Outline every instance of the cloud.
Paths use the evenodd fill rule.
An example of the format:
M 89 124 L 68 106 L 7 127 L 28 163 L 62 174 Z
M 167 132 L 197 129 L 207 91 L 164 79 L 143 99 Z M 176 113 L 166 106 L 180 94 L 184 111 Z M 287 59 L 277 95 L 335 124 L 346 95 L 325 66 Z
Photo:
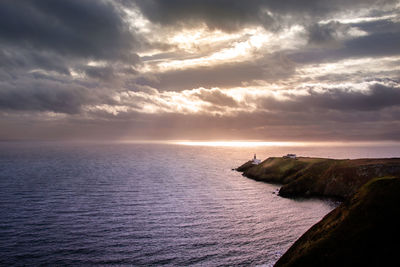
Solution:
M 53 81 L 42 82 L 35 82 L 32 84 L 28 81 L 26 82 L 19 82 L 12 86 L 2 85 L 0 92 L 0 110 L 7 110 L 32 111 L 50 111 L 58 113 L 76 114 L 80 112 L 80 109 L 83 103 L 88 100 L 89 95 L 86 89 L 78 86 L 70 89 L 68 85 L 64 85 Z
M 311 26 L 308 30 L 308 40 L 310 44 L 326 44 L 318 49 L 310 47 L 295 51 L 288 52 L 288 57 L 292 60 L 298 63 L 303 63 L 307 64 L 317 62 L 324 62 L 331 61 L 331 62 L 348 58 L 375 57 L 396 55 L 400 54 L 400 23 L 391 21 L 385 19 L 372 22 L 344 25 L 337 22 L 332 22 L 322 25 L 316 24 Z M 345 36 L 350 30 L 357 28 L 366 32 L 359 36 L 349 36 L 340 40 L 339 35 Z
M 306 94 L 299 95 L 285 94 L 286 99 L 282 100 L 278 100 L 273 97 L 268 97 L 260 100 L 262 101 L 261 107 L 270 111 L 302 112 L 306 111 L 313 112 L 336 110 L 344 114 L 355 111 L 375 111 L 394 106 L 400 106 L 400 83 L 395 81 L 391 81 L 387 83 L 371 82 L 368 83 L 368 90 L 354 90 L 354 88 L 325 88 L 309 86 L 306 90 Z
M 164 1 L 155 1 L 134 1 L 144 15 L 153 22 L 159 23 L 163 25 L 171 25 L 184 24 L 188 26 L 193 25 L 197 25 L 204 22 L 210 29 L 218 28 L 227 32 L 237 30 L 244 25 L 266 23 L 273 19 L 266 13 L 264 15 L 260 9 L 262 2 L 257 0 L 248 2 L 240 1 L 229 1 L 223 0 L 211 1 L 207 0 L 203 1 L 184 1 L 180 0 Z
M 322 93 L 313 93 L 309 96 L 299 97 L 298 102 L 304 102 L 305 106 L 317 107 L 321 109 L 333 109 L 345 111 L 349 110 L 368 111 L 379 110 L 393 106 L 400 105 L 400 87 L 398 83 L 397 86 L 388 86 L 378 83 L 370 85 L 368 92 L 357 92 L 338 90 L 328 90 Z
M 133 70 L 140 60 L 135 53 L 141 46 L 141 41 L 127 21 L 124 11 L 110 1 L 76 0 L 64 2 L 57 2 L 45 0 L 21 1 L 4 0 L 0 2 L 0 110 L 11 112 L 53 112 L 61 114 L 78 114 L 82 112 L 82 107 L 89 104 L 101 104 L 111 102 L 115 88 L 104 89 L 104 82 L 109 82 L 108 86 L 115 85 L 114 80 L 116 76 L 114 70 L 119 74 L 124 75 Z
M 83 70 L 84 72 L 88 77 L 100 80 L 110 80 L 114 78 L 115 78 L 114 69 L 112 66 L 85 66 Z
M 107 138 L 242 139 L 375 139 L 398 139 L 400 111 L 400 90 L 398 69 L 400 40 L 397 1 L 350 0 L 295 1 L 243 0 L 136 0 L 74 0 L 63 2 L 47 0 L 2 0 L 0 6 L 0 138 L 28 135 L 39 137 L 80 138 L 90 137 Z
M 190 68 L 179 70 L 172 70 L 158 73 L 156 72 L 152 74 L 151 79 L 141 78 L 140 83 L 152 86 L 164 90 L 180 91 L 187 89 L 203 87 L 235 87 L 250 83 L 255 80 L 276 81 L 289 77 L 295 73 L 295 65 L 282 54 L 276 53 L 277 54 L 267 55 L 259 59 L 253 61 L 237 62 L 232 62 L 209 66 L 201 66 L 194 68 Z
M 369 8 L 377 3 L 373 0 L 364 1 L 360 0 L 345 1 L 313 0 L 282 1 L 260 0 L 243 1 L 239 0 L 196 0 L 192 1 L 178 0 L 162 1 L 164 0 L 137 0 L 133 2 L 150 21 L 163 25 L 182 26 L 198 25 L 200 23 L 204 23 L 211 29 L 220 29 L 228 32 L 237 30 L 250 25 L 262 25 L 267 29 L 274 31 L 284 27 L 299 23 L 306 24 L 328 17 L 333 14 L 352 10 L 357 11 L 363 8 Z M 392 0 L 379 1 L 380 7 L 387 5 L 395 4 L 397 2 Z M 122 1 L 126 3 L 130 1 Z
M 226 94 L 222 91 L 218 89 L 209 90 L 201 89 L 198 91 L 200 92 L 193 94 L 197 97 L 202 100 L 218 106 L 225 106 L 236 107 L 239 105 L 238 104 L 234 98 Z
M 337 48 L 341 46 L 341 43 L 344 39 L 351 38 L 351 30 L 356 31 L 356 30 L 348 25 L 336 21 L 332 21 L 326 24 L 322 24 L 316 23 L 311 25 L 308 29 L 308 44 L 315 46 L 321 46 Z M 357 33 L 362 34 L 359 30 Z
M 70 75 L 70 71 L 68 65 L 70 62 L 70 60 L 58 54 L 50 52 L 42 51 L 35 51 L 15 49 L 5 48 L 0 46 L 0 69 L 12 75 L 29 71 L 33 69 L 40 69 L 48 71 L 53 71 L 59 73 L 59 74 Z
M 132 112 L 110 119 L 89 119 L 79 116 L 70 117 L 56 120 L 37 120 L 37 116 L 27 117 L 15 117 L 11 120 L 6 117 L 0 117 L 0 124 L 5 128 L 0 133 L 0 139 L 11 136 L 16 139 L 26 139 L 26 133 L 32 139 L 50 138 L 55 139 L 104 140 L 117 140 L 152 139 L 161 140 L 176 139 L 213 140 L 218 139 L 231 140 L 245 139 L 268 140 L 306 141 L 353 140 L 357 141 L 386 140 L 399 140 L 399 116 L 394 119 L 393 114 L 400 111 L 397 106 L 377 112 L 366 112 L 342 113 L 338 111 L 308 113 L 310 112 L 273 113 L 264 111 L 241 113 L 236 116 L 215 116 L 207 114 L 194 114 L 190 115 L 177 113 L 147 114 Z M 34 121 L 34 127 L 26 122 L 28 121 Z
M 108 2 L 104 1 L 75 0 L 69 1 L 57 2 L 45 0 L 21 1 L 4 0 L 0 2 L 0 39 L 2 43 L 10 46 L 43 51 L 52 51 L 62 55 L 100 59 L 120 58 L 121 59 L 129 58 L 129 50 L 138 44 L 134 36 L 129 30 L 123 19 L 123 14 L 114 6 Z

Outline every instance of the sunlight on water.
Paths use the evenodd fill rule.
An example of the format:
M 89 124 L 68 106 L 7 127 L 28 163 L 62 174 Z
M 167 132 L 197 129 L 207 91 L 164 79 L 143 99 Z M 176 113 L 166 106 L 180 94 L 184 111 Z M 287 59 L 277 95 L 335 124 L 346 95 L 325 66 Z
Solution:
M 400 144 L 397 142 L 307 142 L 273 141 L 230 141 L 177 141 L 163 142 L 167 144 L 173 144 L 193 146 L 202 146 L 225 147 L 319 147 L 324 146 L 328 147 L 339 146 L 345 147 L 346 146 L 373 146 L 396 145 Z
M 255 147 L 241 146 L 201 146 L 162 144 L 116 144 L 0 143 L 0 237 L 0 266 L 43 265 L 47 266 L 76 265 L 195 266 L 272 265 L 298 237 L 334 208 L 335 204 L 319 200 L 296 200 L 279 197 L 275 192 L 280 186 L 253 181 L 232 170 L 248 160 L 256 153 L 261 159 L 293 152 L 300 155 L 343 158 L 370 157 L 390 157 L 399 155 L 399 146 L 369 147 L 357 147 L 259 146 Z
M 176 141 L 175 143 L 180 145 L 199 146 L 206 146 L 227 147 L 250 147 L 271 146 L 301 146 L 305 144 L 306 143 L 298 142 L 275 142 L 253 141 Z
M 388 146 L 399 146 L 400 142 L 392 141 L 359 141 L 355 142 L 343 141 L 313 141 L 315 142 L 307 141 L 271 141 L 249 140 L 200 140 L 132 140 L 122 140 L 114 143 L 146 144 L 163 144 L 176 145 L 195 146 L 218 147 L 236 147 L 240 148 L 251 147 L 319 147 L 365 147 Z

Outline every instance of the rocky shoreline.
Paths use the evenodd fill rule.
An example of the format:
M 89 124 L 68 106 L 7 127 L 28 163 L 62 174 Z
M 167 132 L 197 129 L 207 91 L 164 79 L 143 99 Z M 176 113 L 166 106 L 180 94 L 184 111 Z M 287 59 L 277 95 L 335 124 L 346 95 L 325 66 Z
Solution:
M 252 161 L 248 161 L 235 170 L 242 172 L 244 176 L 259 181 L 282 184 L 282 186 L 279 191 L 279 195 L 285 197 L 332 197 L 344 200 L 352 196 L 363 185 L 370 180 L 378 177 L 391 176 L 400 176 L 400 158 L 376 159 L 345 159 L 341 160 L 335 159 L 321 158 L 299 157 L 295 159 L 279 157 L 271 157 L 256 165 L 252 164 Z
M 252 179 L 265 182 L 282 184 L 278 195 L 285 197 L 333 197 L 343 200 L 342 204 L 327 215 L 298 239 L 278 261 L 274 266 L 385 266 L 397 262 L 397 246 L 393 246 L 400 238 L 400 229 L 394 219 L 400 214 L 400 164 L 400 158 L 339 160 L 332 159 L 300 157 L 295 159 L 279 157 L 271 157 L 256 165 L 249 161 L 237 168 L 245 176 Z

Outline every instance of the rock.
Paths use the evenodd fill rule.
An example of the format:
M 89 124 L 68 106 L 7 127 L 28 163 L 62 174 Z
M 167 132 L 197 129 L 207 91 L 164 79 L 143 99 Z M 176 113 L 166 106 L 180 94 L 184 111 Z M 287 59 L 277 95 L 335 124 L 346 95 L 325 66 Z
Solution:
M 312 197 L 319 196 L 340 198 L 345 202 L 331 212 L 299 238 L 287 252 L 277 261 L 276 266 L 390 266 L 397 262 L 398 249 L 396 245 L 400 237 L 400 228 L 396 220 L 400 215 L 400 158 L 340 160 L 301 157 L 296 159 L 269 158 L 258 165 L 252 165 L 247 162 L 236 170 L 242 171 L 244 176 L 257 180 L 282 184 L 278 195 L 286 197 Z
M 367 159 L 341 160 L 317 158 L 300 157 L 296 159 L 272 157 L 264 161 L 258 165 L 253 165 L 250 160 L 236 170 L 243 172 L 244 176 L 260 181 L 283 184 L 278 195 L 285 197 L 320 197 L 320 196 L 344 199 L 351 197 L 363 184 L 376 177 L 400 175 L 400 158 L 382 159 Z
M 360 188 L 358 192 L 327 215 L 298 239 L 278 261 L 274 266 L 392 266 L 398 262 L 398 249 L 397 245 L 400 235 L 400 229 L 396 218 L 400 218 L 400 178 L 385 178 L 374 178 Z
M 235 169 L 240 172 L 244 172 L 253 167 L 254 166 L 256 166 L 252 164 L 252 161 L 249 161 L 245 163 L 237 168 Z

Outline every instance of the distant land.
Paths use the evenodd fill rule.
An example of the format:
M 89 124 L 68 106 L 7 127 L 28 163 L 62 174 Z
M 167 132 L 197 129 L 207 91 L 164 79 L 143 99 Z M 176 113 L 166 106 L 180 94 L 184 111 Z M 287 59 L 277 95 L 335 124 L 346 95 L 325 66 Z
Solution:
M 398 218 L 400 214 L 400 158 L 339 160 L 335 159 L 300 157 L 295 158 L 281 157 L 271 157 L 258 164 L 253 164 L 253 161 L 248 161 L 236 169 L 249 178 L 270 183 L 283 184 L 279 191 L 279 195 L 285 197 L 330 197 L 343 200 L 342 204 L 327 215 L 298 239 L 279 260 L 274 266 L 381 266 L 397 262 L 397 243 L 400 236 L 400 229 L 394 218 Z

